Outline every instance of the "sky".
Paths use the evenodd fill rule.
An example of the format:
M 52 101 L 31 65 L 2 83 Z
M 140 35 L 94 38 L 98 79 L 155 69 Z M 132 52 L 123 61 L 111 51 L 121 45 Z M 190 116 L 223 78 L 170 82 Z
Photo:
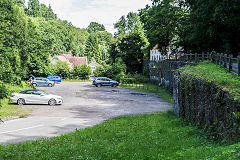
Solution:
M 62 20 L 66 20 L 70 22 L 75 26 L 81 28 L 87 28 L 91 21 L 92 22 L 96 22 L 104 25 L 107 31 L 113 34 L 115 32 L 113 24 L 117 22 L 120 18 L 122 15 L 126 15 L 130 12 L 136 12 L 140 9 L 145 7 L 147 4 L 150 5 L 152 1 L 148 0 L 39 0 L 39 2 L 44 4 L 48 6 L 50 4 L 55 14 Z

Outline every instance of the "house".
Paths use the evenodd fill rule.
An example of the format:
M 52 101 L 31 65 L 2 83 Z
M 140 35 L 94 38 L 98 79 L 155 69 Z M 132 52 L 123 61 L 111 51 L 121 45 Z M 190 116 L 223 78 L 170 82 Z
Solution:
M 88 65 L 91 66 L 92 70 L 92 74 L 93 72 L 96 68 L 100 66 L 100 64 L 99 64 L 95 61 L 93 61 Z
M 163 49 L 160 49 L 158 44 L 154 46 L 150 51 L 150 61 L 162 61 L 168 58 L 169 57 L 173 56 L 175 53 L 179 53 L 184 51 L 183 47 L 174 48 L 170 46 L 164 47 L 161 48 Z M 161 50 L 165 50 L 166 52 L 166 53 L 164 56 L 161 52 Z
M 161 61 L 167 59 L 167 56 L 161 54 L 161 52 L 159 48 L 159 45 L 158 44 L 154 46 L 150 51 L 150 61 Z
M 61 50 L 61 55 L 57 55 L 53 56 L 50 60 L 52 64 L 56 64 L 58 60 L 59 61 L 66 62 L 69 66 L 70 69 L 73 69 L 74 66 L 79 65 L 79 66 L 84 65 L 88 65 L 87 57 L 79 57 L 78 55 L 74 56 L 73 57 L 70 50 L 68 53 L 69 54 L 64 54 L 63 50 L 62 52 Z

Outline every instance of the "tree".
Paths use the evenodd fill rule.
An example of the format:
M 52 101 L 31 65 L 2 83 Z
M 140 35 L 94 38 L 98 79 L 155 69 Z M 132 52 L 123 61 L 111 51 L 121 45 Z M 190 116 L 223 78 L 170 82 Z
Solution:
M 17 39 L 20 37 L 25 35 L 23 34 L 22 33 L 22 29 L 24 30 L 21 25 L 17 26 L 21 23 L 17 23 L 19 22 L 18 16 L 21 12 L 17 6 L 14 6 L 13 2 L 10 0 L 1 0 L 0 3 L 0 22 L 1 20 L 0 27 L 0 55 L 2 63 L 4 67 L 2 68 L 3 78 L 7 76 L 7 74 L 10 74 L 19 73 L 20 69 L 20 64 L 19 45 L 21 40 Z
M 13 0 L 13 3 L 19 6 L 20 7 L 26 8 L 25 7 L 25 0 Z
M 143 58 L 146 50 L 145 50 L 147 46 L 147 42 L 142 39 L 141 35 L 137 33 L 128 33 L 130 34 L 126 34 L 124 37 L 111 45 L 111 56 L 113 63 L 119 57 L 122 59 L 127 68 L 127 72 L 132 73 L 142 73 Z
M 111 45 L 110 52 L 110 56 L 112 60 L 113 63 L 115 63 L 117 58 L 121 58 L 122 59 L 124 64 L 126 64 L 127 72 L 134 73 L 139 72 L 137 73 L 142 73 L 143 58 L 147 55 L 147 50 L 146 50 L 149 44 L 144 32 L 143 24 L 141 22 L 139 16 L 135 13 L 130 12 L 126 17 L 122 16 L 119 20 L 114 26 L 118 30 L 115 34 L 115 39 Z
M 87 28 L 88 32 L 91 33 L 97 32 L 100 31 L 105 31 L 106 30 L 103 24 L 100 24 L 96 22 L 91 22 Z
M 155 46 L 157 43 L 159 46 L 159 48 L 163 49 L 162 52 L 166 54 L 167 50 L 167 47 L 173 45 L 178 45 L 180 39 L 179 32 L 184 26 L 184 21 L 185 17 L 188 13 L 188 8 L 185 4 L 184 0 L 152 0 L 153 4 L 153 6 L 151 7 L 147 6 L 143 9 L 140 12 L 141 21 L 144 23 L 144 28 L 147 32 L 146 33 L 151 47 Z
M 42 14 L 40 14 L 40 9 L 39 0 L 29 0 L 28 3 L 28 5 L 27 14 L 34 17 L 38 17 Z
M 51 19 L 57 19 L 57 18 L 56 14 L 54 14 L 52 9 L 50 5 L 49 6 L 48 8 L 45 4 L 40 4 L 39 9 L 40 7 L 39 12 L 40 12 L 39 16 L 43 17 L 48 20 Z
M 101 58 L 103 61 L 107 61 L 108 60 L 110 55 L 109 56 L 110 45 L 112 41 L 113 38 L 111 33 L 109 33 L 106 31 L 97 31 L 99 32 L 95 32 L 94 35 L 96 38 L 97 36 L 99 47 Z
M 93 35 L 95 34 L 90 34 L 86 43 L 85 55 L 87 56 L 90 61 L 93 59 L 94 59 L 98 62 L 102 61 L 101 60 L 100 50 L 99 49 L 98 40 L 96 36 Z
M 189 43 L 189 48 L 196 51 L 210 51 L 214 50 L 218 52 L 224 52 L 229 54 L 233 54 L 237 56 L 240 52 L 240 42 L 239 44 L 240 28 L 239 26 L 240 22 L 240 1 L 232 0 L 227 1 L 197 0 L 195 1 L 191 0 L 187 0 L 190 7 L 189 26 L 189 31 L 186 37 L 186 41 L 188 45 Z

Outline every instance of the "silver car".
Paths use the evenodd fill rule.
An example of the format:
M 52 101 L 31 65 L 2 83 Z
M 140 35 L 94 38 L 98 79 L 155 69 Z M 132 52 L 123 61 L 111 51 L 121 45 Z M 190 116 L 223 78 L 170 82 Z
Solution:
M 31 82 L 34 87 L 39 86 L 46 86 L 53 87 L 55 84 L 55 82 L 48 80 L 50 79 L 39 77 L 35 77 L 37 78 L 33 79 L 33 81 Z
M 106 86 L 110 86 L 115 87 L 119 85 L 119 83 L 117 81 L 110 79 L 106 77 L 97 77 L 94 81 L 93 79 L 93 83 L 91 83 L 97 87 Z
M 29 104 L 48 104 L 52 106 L 56 105 L 57 104 L 62 104 L 63 102 L 62 97 L 60 96 L 48 94 L 40 90 L 32 89 L 30 90 L 25 90 L 21 92 L 17 93 L 13 93 L 11 97 L 10 98 L 13 103 L 16 103 L 20 105 Z

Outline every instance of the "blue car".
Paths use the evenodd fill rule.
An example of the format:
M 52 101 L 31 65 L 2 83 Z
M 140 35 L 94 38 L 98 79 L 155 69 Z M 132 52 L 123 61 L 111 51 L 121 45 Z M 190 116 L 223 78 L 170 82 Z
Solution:
M 51 81 L 57 82 L 61 82 L 61 77 L 57 76 L 48 76 L 47 79 L 49 79 Z

